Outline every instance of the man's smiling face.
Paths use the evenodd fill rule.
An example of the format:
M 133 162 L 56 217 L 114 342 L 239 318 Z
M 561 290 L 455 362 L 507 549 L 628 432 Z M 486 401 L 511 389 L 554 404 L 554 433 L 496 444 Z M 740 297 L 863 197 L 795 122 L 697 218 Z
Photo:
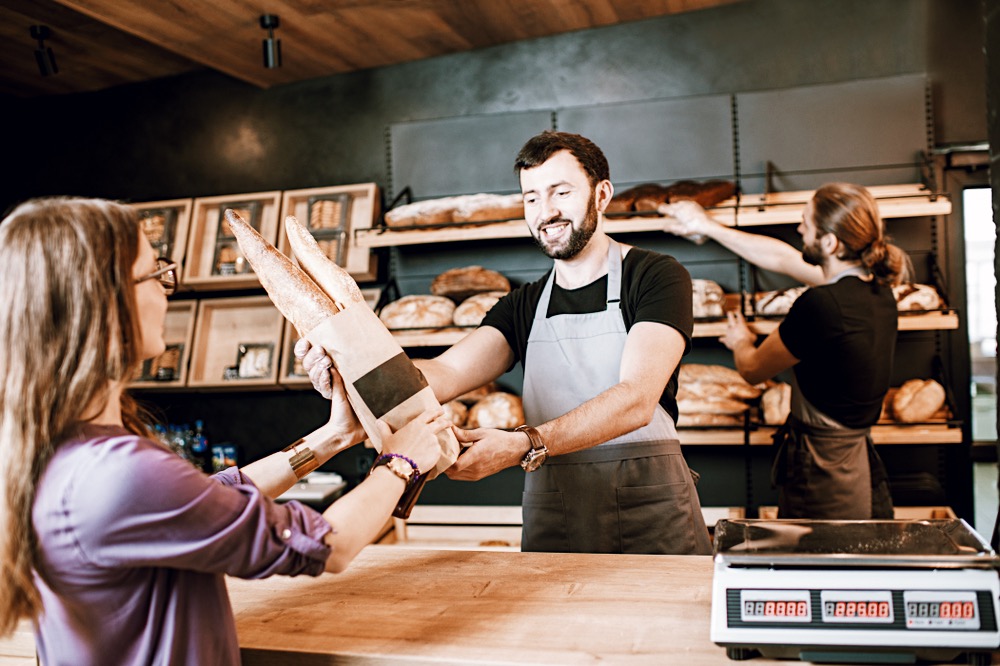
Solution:
M 570 152 L 564 150 L 556 153 L 541 165 L 520 171 L 520 178 L 525 207 L 525 216 L 531 235 L 546 255 L 554 259 L 572 259 L 585 247 L 597 228 L 597 211 L 595 205 L 595 193 L 585 172 L 577 160 Z

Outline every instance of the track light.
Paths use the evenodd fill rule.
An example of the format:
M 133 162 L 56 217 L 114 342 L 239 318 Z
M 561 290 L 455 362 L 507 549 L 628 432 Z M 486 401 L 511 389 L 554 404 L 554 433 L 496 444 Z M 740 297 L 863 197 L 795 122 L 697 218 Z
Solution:
M 50 29 L 46 26 L 42 25 L 35 25 L 30 27 L 30 36 L 38 41 L 38 46 L 34 52 L 39 71 L 41 76 L 47 76 L 58 73 L 58 67 L 52 49 L 44 45 L 44 40 L 48 39 L 51 35 Z
M 275 68 L 281 66 L 281 40 L 274 37 L 274 29 L 279 27 L 279 17 L 276 15 L 265 14 L 260 17 L 260 27 L 268 30 L 268 37 L 262 41 L 263 53 L 263 62 L 265 68 Z

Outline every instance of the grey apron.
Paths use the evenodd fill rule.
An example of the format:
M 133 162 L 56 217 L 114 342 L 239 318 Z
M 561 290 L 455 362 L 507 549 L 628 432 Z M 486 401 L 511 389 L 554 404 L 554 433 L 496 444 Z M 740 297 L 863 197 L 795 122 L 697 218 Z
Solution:
M 650 424 L 598 446 L 549 459 L 539 470 L 527 474 L 523 499 L 522 551 L 571 552 L 690 554 L 710 554 L 711 548 L 692 475 L 682 455 L 672 419 L 659 404 Z M 523 401 L 527 424 L 535 426 L 559 417 L 619 383 L 621 358 L 627 335 L 619 305 L 621 289 L 621 248 L 612 239 L 608 255 L 607 309 L 600 312 L 546 317 L 556 270 L 552 271 L 543 291 L 533 320 L 524 363 Z
M 847 428 L 812 405 L 800 391 L 793 373 L 792 384 L 791 413 L 783 427 L 774 436 L 776 451 L 772 472 L 772 483 L 779 488 L 779 518 L 830 519 L 853 520 L 894 517 L 886 470 L 874 447 L 869 428 L 858 429 Z M 864 274 L 860 269 L 851 269 L 835 277 L 831 283 L 849 275 Z

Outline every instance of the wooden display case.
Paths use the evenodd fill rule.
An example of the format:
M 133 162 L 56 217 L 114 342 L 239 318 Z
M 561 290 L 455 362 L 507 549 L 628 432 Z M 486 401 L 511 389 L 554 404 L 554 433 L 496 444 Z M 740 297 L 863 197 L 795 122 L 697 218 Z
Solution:
M 130 388 L 163 390 L 184 387 L 186 382 L 198 301 L 188 300 L 186 301 L 173 301 L 168 304 L 164 327 L 164 340 L 166 344 L 166 351 L 159 356 L 143 363 L 138 377 L 130 383 Z
M 281 191 L 194 198 L 182 283 L 194 289 L 239 289 L 259 286 L 259 280 L 244 257 L 224 218 L 224 211 L 228 208 L 233 208 L 265 238 L 272 243 L 276 240 L 281 199 Z
M 138 211 L 141 225 L 144 233 L 153 247 L 156 256 L 168 258 L 182 267 L 185 258 L 192 208 L 193 199 L 176 199 L 129 204 Z M 180 287 L 184 288 L 183 281 Z
M 284 328 L 280 368 L 278 380 L 280 384 L 289 388 L 312 388 L 312 385 L 299 360 L 295 358 L 293 347 L 301 335 L 288 320 L 284 320 Z M 360 290 L 373 310 L 382 291 L 378 288 L 365 288 Z
M 250 387 L 276 386 L 282 345 L 283 317 L 266 295 L 234 298 L 207 299 L 199 302 L 188 380 L 188 387 L 244 389 Z
M 281 231 L 276 246 L 285 254 L 291 256 L 290 246 L 286 237 L 284 221 L 288 215 L 293 215 L 308 228 L 328 257 L 344 268 L 359 282 L 376 280 L 377 274 L 377 259 L 368 247 L 359 245 L 355 242 L 354 233 L 357 229 L 372 227 L 380 211 L 380 202 L 377 185 L 373 183 L 358 184 L 285 191 L 282 198 Z

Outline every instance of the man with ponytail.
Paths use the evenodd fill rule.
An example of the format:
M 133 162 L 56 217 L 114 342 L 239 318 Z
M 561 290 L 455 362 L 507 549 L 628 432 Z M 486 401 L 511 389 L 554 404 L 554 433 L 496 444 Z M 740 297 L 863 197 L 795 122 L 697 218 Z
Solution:
M 782 323 L 759 345 L 740 312 L 728 312 L 728 331 L 719 341 L 734 352 L 735 367 L 749 383 L 759 383 L 792 368 L 791 416 L 775 436 L 777 450 L 772 476 L 779 489 L 779 518 L 836 519 L 893 518 L 886 471 L 872 444 L 870 429 L 878 419 L 890 382 L 897 331 L 897 308 L 891 287 L 907 277 L 910 261 L 903 250 L 888 242 L 875 200 L 863 186 L 835 182 L 819 188 L 805 208 L 798 230 L 804 243 L 801 251 L 775 238 L 742 231 L 714 222 L 696 202 L 680 202 L 662 206 L 659 211 L 668 217 L 664 230 L 690 239 L 711 239 L 764 270 L 782 273 L 810 286 L 794 303 Z

